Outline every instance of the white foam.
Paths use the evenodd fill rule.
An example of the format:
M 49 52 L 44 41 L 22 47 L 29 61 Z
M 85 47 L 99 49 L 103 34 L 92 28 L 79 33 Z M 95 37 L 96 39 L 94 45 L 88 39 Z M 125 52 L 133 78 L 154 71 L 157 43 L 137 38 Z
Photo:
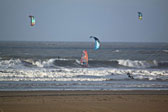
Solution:
M 115 52 L 117 53 L 121 51 L 117 49 L 117 50 L 112 51 Z
M 61 58 L 57 58 L 54 60 L 62 60 L 65 61 L 72 60 L 74 59 L 69 59 Z
M 80 64 L 80 61 L 76 59 L 75 62 L 78 64 Z
M 32 61 L 32 64 L 38 67 L 50 67 L 54 66 L 53 61 L 54 63 L 55 59 L 47 59 L 49 60 L 41 61 L 42 60 L 36 61 Z
M 163 52 L 168 53 L 168 50 L 163 50 Z
M 164 80 L 168 80 L 168 70 L 154 70 L 138 69 L 140 70 L 134 69 L 123 69 L 97 68 L 61 68 L 57 69 L 45 68 L 40 68 L 36 69 L 32 68 L 33 69 L 28 68 L 30 69 L 0 69 L 0 81 L 21 81 L 19 80 L 28 81 L 103 81 L 112 79 L 113 80 L 118 80 L 118 79 L 122 80 L 129 79 L 129 78 L 127 75 L 128 71 L 134 78 L 135 79 L 143 79 L 154 80 L 159 79 Z
M 134 60 L 136 61 L 130 60 L 118 60 L 118 63 L 121 65 L 129 67 L 138 68 L 145 68 L 154 67 L 158 66 L 158 62 L 154 60 L 155 61 L 142 61 Z
M 0 68 L 5 68 L 3 69 L 12 68 L 22 68 L 23 67 L 22 63 L 20 59 L 12 59 L 8 60 L 0 60 Z

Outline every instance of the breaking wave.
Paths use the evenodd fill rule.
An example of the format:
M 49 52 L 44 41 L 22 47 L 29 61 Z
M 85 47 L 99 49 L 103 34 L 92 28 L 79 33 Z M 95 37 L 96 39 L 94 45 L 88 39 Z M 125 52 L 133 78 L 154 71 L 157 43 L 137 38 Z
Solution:
M 168 53 L 168 50 L 163 50 L 163 52 Z
M 132 77 L 134 77 L 135 80 L 168 80 L 168 70 L 155 70 L 137 69 L 122 69 L 104 68 L 61 68 L 57 69 L 45 68 L 40 68 L 36 69 L 1 69 L 0 72 L 0 81 L 102 81 L 121 80 L 132 80 L 128 77 L 127 73 L 130 73 Z
M 41 61 L 42 60 L 36 61 L 32 61 L 31 64 L 34 65 L 38 67 L 43 67 L 41 68 L 46 67 L 53 67 L 54 65 L 54 63 L 55 59 L 47 59 L 49 60 Z
M 0 70 L 1 68 L 5 69 L 12 68 L 18 69 L 16 68 L 30 68 L 34 67 L 43 68 L 51 68 L 64 67 L 79 68 L 81 67 L 79 59 L 74 59 L 56 58 L 51 58 L 49 59 L 7 59 L 0 59 Z M 120 68 L 135 68 L 140 69 L 159 68 L 168 68 L 168 61 L 159 61 L 153 60 L 149 61 L 143 60 L 131 60 L 127 59 L 127 60 L 122 59 L 118 60 L 98 60 L 90 59 L 89 62 L 89 68 L 101 67 Z
M 11 59 L 7 60 L 0 60 L 0 68 L 5 68 L 3 69 L 12 68 L 18 68 L 23 66 L 21 60 L 19 59 Z
M 156 60 L 150 61 L 142 61 L 134 60 L 136 61 L 130 60 L 118 60 L 118 64 L 129 67 L 136 68 L 145 68 L 158 67 L 158 62 Z
M 76 59 L 51 58 L 49 59 L 0 59 L 0 81 L 101 81 L 122 80 L 128 80 L 130 79 L 126 73 L 130 73 L 134 78 L 134 79 L 141 80 L 168 80 L 168 70 L 166 69 L 157 69 L 160 67 L 168 68 L 168 61 L 161 61 L 159 62 L 155 60 L 151 61 L 126 60 L 110 60 L 112 61 L 104 60 L 89 60 L 89 66 L 88 68 L 84 68 L 80 66 L 80 61 Z

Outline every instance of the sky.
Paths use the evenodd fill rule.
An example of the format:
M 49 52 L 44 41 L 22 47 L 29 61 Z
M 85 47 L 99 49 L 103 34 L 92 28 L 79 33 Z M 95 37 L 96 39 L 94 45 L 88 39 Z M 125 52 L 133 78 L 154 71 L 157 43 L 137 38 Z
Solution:
M 91 41 L 88 36 L 95 36 L 99 38 L 102 42 L 168 42 L 168 0 L 0 0 L 0 41 L 74 41 L 87 42 Z M 35 26 L 30 26 L 30 15 L 34 16 L 36 20 Z M 141 20 L 138 19 L 138 14 L 139 10 L 143 15 L 143 19 Z

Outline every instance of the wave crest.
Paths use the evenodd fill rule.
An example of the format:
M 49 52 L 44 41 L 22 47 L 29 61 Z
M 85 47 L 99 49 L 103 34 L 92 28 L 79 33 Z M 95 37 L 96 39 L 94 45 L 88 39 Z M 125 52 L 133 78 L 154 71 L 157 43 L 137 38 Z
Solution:
M 12 68 L 16 68 L 24 66 L 22 65 L 22 61 L 19 59 L 11 59 L 9 60 L 1 60 L 0 63 L 0 68 L 5 68 L 3 69 Z
M 34 65 L 38 67 L 43 67 L 41 68 L 46 67 L 50 67 L 54 66 L 54 63 L 55 59 L 47 59 L 49 60 L 41 61 L 42 60 L 36 61 L 34 61 L 33 60 L 32 65 Z
M 157 67 L 158 66 L 158 62 L 156 60 L 150 61 L 142 61 L 134 60 L 136 61 L 130 60 L 118 60 L 118 64 L 119 64 L 123 66 L 135 68 L 144 68 Z
M 10 60 L 5 59 L 1 59 L 0 62 L 0 69 L 17 68 L 15 69 L 26 68 L 38 67 L 41 68 L 51 68 L 65 67 L 76 68 L 81 68 L 80 64 L 80 60 L 78 59 L 69 59 L 55 58 L 52 58 L 48 59 L 13 59 L 8 59 Z M 96 60 L 90 59 L 89 62 L 89 68 L 101 67 L 114 68 L 135 68 L 139 69 L 144 68 L 144 69 L 153 68 L 168 68 L 168 61 L 162 61 L 150 60 L 152 61 L 146 60 L 132 60 L 126 59 L 128 60 L 123 59 L 117 60 Z

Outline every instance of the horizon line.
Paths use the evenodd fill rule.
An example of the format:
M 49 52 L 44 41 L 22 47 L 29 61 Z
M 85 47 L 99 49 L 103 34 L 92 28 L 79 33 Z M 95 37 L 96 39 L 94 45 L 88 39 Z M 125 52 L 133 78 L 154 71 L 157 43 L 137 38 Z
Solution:
M 48 41 L 44 40 L 0 40 L 0 42 L 93 42 L 91 41 L 58 41 L 46 40 Z M 153 41 L 143 41 L 145 42 L 141 41 L 142 42 L 136 41 L 109 41 L 111 42 L 107 41 L 101 41 L 101 43 L 168 43 L 168 42 L 158 41 L 159 42 Z

